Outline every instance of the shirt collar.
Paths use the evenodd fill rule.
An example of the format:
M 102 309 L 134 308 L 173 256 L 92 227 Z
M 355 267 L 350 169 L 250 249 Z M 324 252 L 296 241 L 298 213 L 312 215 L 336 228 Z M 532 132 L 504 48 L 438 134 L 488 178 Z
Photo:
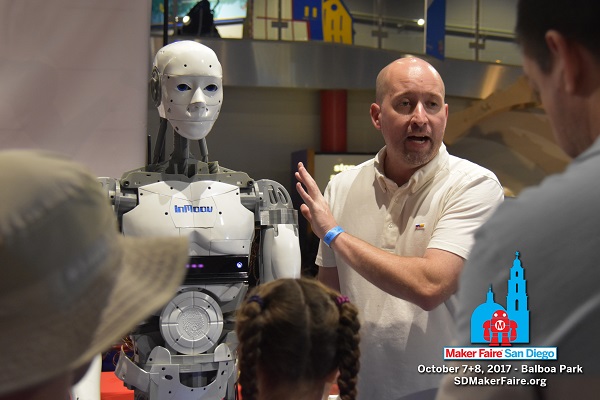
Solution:
M 442 143 L 437 155 L 429 162 L 416 171 L 407 182 L 401 187 L 408 189 L 413 193 L 419 189 L 437 174 L 436 173 L 442 169 L 446 169 L 448 164 L 449 156 L 445 145 Z M 386 147 L 384 146 L 377 154 L 374 161 L 375 173 L 376 179 L 381 189 L 385 192 L 389 192 L 393 193 L 398 187 L 396 183 L 385 176 L 384 169 L 384 162 L 387 155 Z

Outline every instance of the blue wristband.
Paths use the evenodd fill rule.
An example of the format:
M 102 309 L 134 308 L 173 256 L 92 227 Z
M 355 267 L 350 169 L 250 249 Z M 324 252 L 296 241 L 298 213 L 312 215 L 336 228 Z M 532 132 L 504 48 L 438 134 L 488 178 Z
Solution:
M 332 228 L 324 235 L 323 240 L 326 245 L 330 247 L 331 242 L 340 234 L 345 231 L 339 226 L 336 226 Z

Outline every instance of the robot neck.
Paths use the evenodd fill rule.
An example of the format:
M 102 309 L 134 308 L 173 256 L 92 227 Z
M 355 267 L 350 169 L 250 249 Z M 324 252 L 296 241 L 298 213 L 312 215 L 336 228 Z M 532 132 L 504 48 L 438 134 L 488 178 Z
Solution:
M 188 176 L 186 177 L 191 177 L 197 173 L 197 160 L 190 157 L 189 144 L 189 140 L 174 132 L 174 148 L 166 172 L 172 174 L 178 174 Z

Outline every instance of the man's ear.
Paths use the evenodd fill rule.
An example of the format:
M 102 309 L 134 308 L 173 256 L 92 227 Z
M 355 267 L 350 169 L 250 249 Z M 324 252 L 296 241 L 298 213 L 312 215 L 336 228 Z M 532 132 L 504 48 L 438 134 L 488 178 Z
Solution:
M 372 122 L 375 128 L 379 130 L 381 129 L 380 114 L 380 107 L 377 103 L 372 103 L 370 109 L 370 114 Z
M 443 130 L 444 134 L 447 126 L 449 111 L 449 107 L 447 103 L 444 103 L 444 109 L 445 117 Z
M 544 37 L 552 57 L 553 69 L 561 75 L 560 77 L 563 81 L 564 88 L 567 93 L 573 94 L 580 90 L 583 61 L 581 52 L 582 48 L 576 43 L 567 39 L 559 32 L 555 30 L 549 30 Z

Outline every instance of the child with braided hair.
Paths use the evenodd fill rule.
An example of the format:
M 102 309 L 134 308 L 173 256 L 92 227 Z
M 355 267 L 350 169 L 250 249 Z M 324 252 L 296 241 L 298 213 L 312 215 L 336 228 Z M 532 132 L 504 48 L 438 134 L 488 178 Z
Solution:
M 326 386 L 337 378 L 341 400 L 355 400 L 357 377 L 359 367 L 359 322 L 357 309 L 348 299 L 314 279 L 302 278 L 298 279 L 280 279 L 257 286 L 237 312 L 236 331 L 239 340 L 238 357 L 240 374 L 239 381 L 243 400 L 270 400 L 274 399 L 299 400 L 322 400 Z

